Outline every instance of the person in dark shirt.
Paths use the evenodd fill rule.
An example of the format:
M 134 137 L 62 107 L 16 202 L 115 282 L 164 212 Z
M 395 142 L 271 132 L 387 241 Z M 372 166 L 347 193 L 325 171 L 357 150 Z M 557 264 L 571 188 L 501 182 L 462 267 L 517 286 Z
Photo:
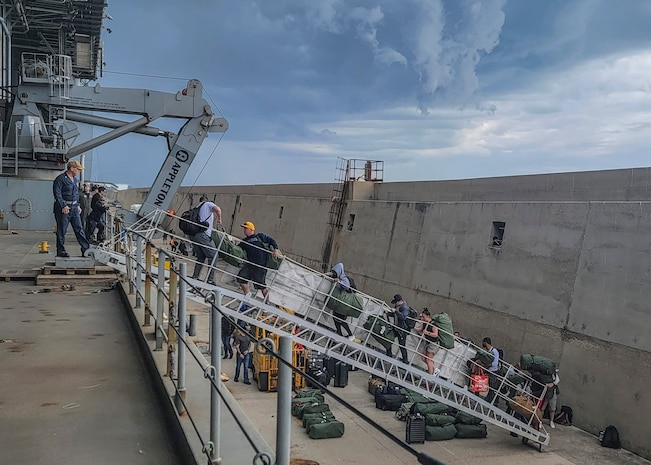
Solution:
M 280 254 L 279 247 L 275 239 L 263 233 L 255 233 L 255 226 L 252 222 L 248 221 L 240 225 L 244 230 L 245 237 L 237 244 L 245 251 L 247 258 L 238 274 L 237 281 L 245 294 L 249 295 L 249 281 L 253 282 L 254 288 L 262 290 L 263 296 L 267 297 L 268 291 L 266 284 L 266 264 L 270 252 L 265 248 L 265 244 L 269 244 L 273 249 L 273 257 L 278 258 Z
M 81 209 L 81 216 L 82 228 L 86 227 L 87 218 L 91 211 L 91 205 L 92 195 L 93 195 L 90 191 L 90 183 L 84 183 L 82 190 L 79 196 L 79 202 Z
M 389 311 L 395 319 L 395 330 L 398 341 L 399 348 L 401 353 L 403 363 L 409 363 L 408 359 L 408 355 L 406 347 L 406 339 L 409 332 L 406 321 L 409 316 L 409 307 L 407 303 L 400 294 L 395 294 L 391 302 L 394 307 Z M 387 355 L 392 358 L 392 349 L 390 345 L 387 349 Z
M 91 212 L 88 217 L 87 221 L 86 236 L 90 238 L 92 236 L 96 228 L 97 230 L 96 238 L 97 242 L 103 242 L 105 239 L 105 221 L 104 216 L 109 207 L 105 205 L 105 199 L 104 197 L 106 189 L 103 185 L 97 188 L 97 193 L 92 197 L 91 204 Z
M 242 328 L 237 328 L 235 331 L 233 336 L 234 340 L 233 345 L 236 349 L 236 365 L 234 381 L 238 383 L 242 367 L 243 369 L 244 384 L 251 384 L 249 380 L 249 366 L 251 355 L 250 351 L 251 347 L 251 341 L 249 337 Z
M 53 183 L 53 195 L 55 200 L 53 210 L 57 226 L 56 235 L 56 248 L 58 257 L 70 257 L 69 253 L 65 250 L 65 236 L 69 225 L 72 225 L 73 230 L 81 248 L 82 257 L 90 245 L 85 235 L 81 221 L 81 208 L 79 204 L 79 191 L 76 177 L 79 172 L 85 168 L 76 160 L 72 160 L 67 163 L 67 170 L 56 177 Z
M 223 358 L 233 358 L 233 349 L 230 342 L 233 335 L 234 330 L 234 326 L 230 319 L 226 316 L 222 316 L 221 336 L 223 349 Z

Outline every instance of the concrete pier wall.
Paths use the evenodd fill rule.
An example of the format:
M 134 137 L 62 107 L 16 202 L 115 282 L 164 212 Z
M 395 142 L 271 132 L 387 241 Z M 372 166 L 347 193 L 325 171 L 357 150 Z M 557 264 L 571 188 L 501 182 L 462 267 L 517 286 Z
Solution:
M 555 359 L 561 368 L 560 403 L 573 406 L 576 425 L 596 434 L 609 423 L 618 426 L 624 447 L 651 459 L 651 423 L 646 416 L 651 409 L 651 396 L 646 388 L 651 382 L 651 310 L 649 306 L 651 277 L 651 182 L 649 169 L 640 169 L 452 181 L 399 183 L 352 183 L 349 198 L 344 204 L 340 229 L 329 226 L 333 185 L 226 186 L 194 187 L 191 195 L 179 193 L 173 207 L 182 212 L 203 193 L 217 200 L 224 213 L 224 229 L 240 236 L 240 223 L 253 220 L 258 229 L 275 237 L 287 255 L 316 269 L 342 261 L 362 291 L 388 300 L 399 291 L 413 307 L 449 312 L 461 334 L 477 342 L 490 335 L 495 346 L 504 349 L 506 360 L 515 364 L 521 353 L 535 353 Z M 145 198 L 142 189 L 123 193 L 123 206 Z M 496 246 L 493 238 L 503 224 L 503 236 Z

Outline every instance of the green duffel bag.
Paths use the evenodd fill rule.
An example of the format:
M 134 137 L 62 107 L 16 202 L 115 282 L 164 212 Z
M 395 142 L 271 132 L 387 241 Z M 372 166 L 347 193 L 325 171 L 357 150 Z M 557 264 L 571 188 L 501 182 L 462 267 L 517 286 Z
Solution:
M 536 355 L 526 354 L 522 354 L 520 360 L 520 367 L 521 369 L 533 372 L 537 372 L 548 375 L 553 375 L 556 371 L 556 365 L 554 361 L 546 357 Z
M 457 438 L 485 438 L 487 435 L 487 428 L 485 424 L 460 424 L 462 423 L 456 425 L 457 432 L 455 436 Z
M 422 402 L 416 403 L 412 406 L 412 413 L 419 413 L 425 417 L 429 414 L 443 414 L 448 412 L 449 408 L 448 406 L 442 403 L 434 401 L 430 401 L 426 402 Z
M 411 402 L 405 402 L 400 405 L 399 409 L 395 412 L 395 416 L 398 420 L 402 421 L 406 421 L 408 416 L 409 416 L 413 403 Z
M 273 270 L 278 270 L 284 258 L 280 254 L 277 259 L 273 254 L 273 246 L 270 244 L 264 243 L 264 247 L 269 251 L 266 263 L 266 268 Z
M 212 239 L 216 247 L 218 247 L 218 256 L 229 264 L 240 267 L 246 258 L 246 254 L 243 249 L 229 240 L 226 233 L 221 231 L 213 230 L 212 235 Z
M 460 411 L 459 411 L 455 417 L 455 421 L 457 424 L 474 425 L 481 423 L 481 419 L 470 414 Z
M 313 439 L 336 438 L 343 436 L 344 432 L 344 424 L 337 420 L 333 420 L 327 422 L 319 423 L 311 425 L 308 431 L 309 437 Z
M 493 353 L 492 352 L 488 352 L 480 348 L 477 352 L 475 359 L 482 365 L 485 367 L 490 367 L 494 359 L 495 358 Z
M 400 388 L 400 394 L 402 394 L 406 396 L 408 400 L 408 402 L 415 403 L 429 402 L 431 399 L 428 398 L 421 394 L 414 391 L 412 391 L 406 388 Z
M 396 337 L 396 335 L 389 323 L 381 317 L 373 315 L 369 317 L 363 325 L 364 328 L 370 331 L 379 344 L 385 348 L 391 347 Z
M 425 416 L 426 425 L 437 426 L 444 426 L 454 424 L 455 420 L 455 417 L 447 414 L 429 414 Z
M 305 414 L 314 413 L 319 413 L 331 410 L 330 409 L 328 403 L 318 403 L 310 403 L 305 405 L 302 410 L 299 414 L 298 418 L 302 419 Z
M 320 423 L 326 421 L 331 421 L 335 419 L 334 414 L 329 410 L 324 412 L 304 414 L 303 419 L 303 427 L 307 429 L 313 424 Z
M 425 430 L 425 439 L 428 441 L 437 441 L 448 440 L 454 438 L 457 433 L 457 430 L 454 424 L 451 424 L 443 426 L 434 426 L 426 425 Z
M 296 398 L 292 399 L 291 412 L 292 415 L 299 418 L 302 418 L 303 413 L 302 411 L 305 406 L 309 404 L 319 403 L 323 403 L 318 399 L 314 397 L 307 397 L 305 398 Z
M 296 399 L 312 397 L 318 399 L 322 402 L 324 401 L 324 397 L 320 389 L 316 388 L 303 388 L 296 393 L 293 399 Z
M 362 303 L 361 301 L 354 292 L 348 292 L 342 289 L 339 285 L 335 284 L 331 294 L 326 303 L 326 307 L 330 309 L 335 313 L 342 316 L 351 316 L 355 318 L 361 314 L 362 308 Z
M 448 349 L 454 349 L 454 331 L 451 317 L 447 313 L 443 312 L 433 316 L 432 321 L 441 331 L 438 332 L 438 344 L 442 347 Z

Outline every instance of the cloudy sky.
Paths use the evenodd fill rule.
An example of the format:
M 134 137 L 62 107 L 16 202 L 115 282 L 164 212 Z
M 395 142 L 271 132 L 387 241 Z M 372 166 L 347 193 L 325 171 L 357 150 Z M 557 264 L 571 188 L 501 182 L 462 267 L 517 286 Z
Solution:
M 211 134 L 185 180 L 186 185 L 206 185 L 333 182 L 338 158 L 384 161 L 384 181 L 434 180 L 650 166 L 651 141 L 651 2 L 640 0 L 382 0 L 155 0 L 109 0 L 105 53 L 103 86 L 143 88 L 173 92 L 183 88 L 190 77 L 201 81 L 214 112 L 228 119 L 231 127 L 225 135 Z M 139 186 L 150 186 L 166 154 L 165 140 L 133 135 L 93 150 L 92 177 Z M 182 121 L 168 121 L 154 125 L 172 130 L 181 127 Z

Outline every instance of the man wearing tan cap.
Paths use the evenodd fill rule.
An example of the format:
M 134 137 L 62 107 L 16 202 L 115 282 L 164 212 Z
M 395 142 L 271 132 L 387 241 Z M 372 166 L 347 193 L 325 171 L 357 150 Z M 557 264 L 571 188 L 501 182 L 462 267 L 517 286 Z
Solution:
M 82 257 L 90 245 L 84 233 L 80 216 L 81 208 L 79 204 L 79 192 L 76 177 L 79 172 L 85 168 L 76 160 L 70 160 L 67 164 L 67 170 L 55 178 L 53 185 L 54 205 L 54 213 L 57 226 L 56 239 L 57 257 L 70 257 L 65 248 L 65 236 L 70 223 L 81 248 Z

